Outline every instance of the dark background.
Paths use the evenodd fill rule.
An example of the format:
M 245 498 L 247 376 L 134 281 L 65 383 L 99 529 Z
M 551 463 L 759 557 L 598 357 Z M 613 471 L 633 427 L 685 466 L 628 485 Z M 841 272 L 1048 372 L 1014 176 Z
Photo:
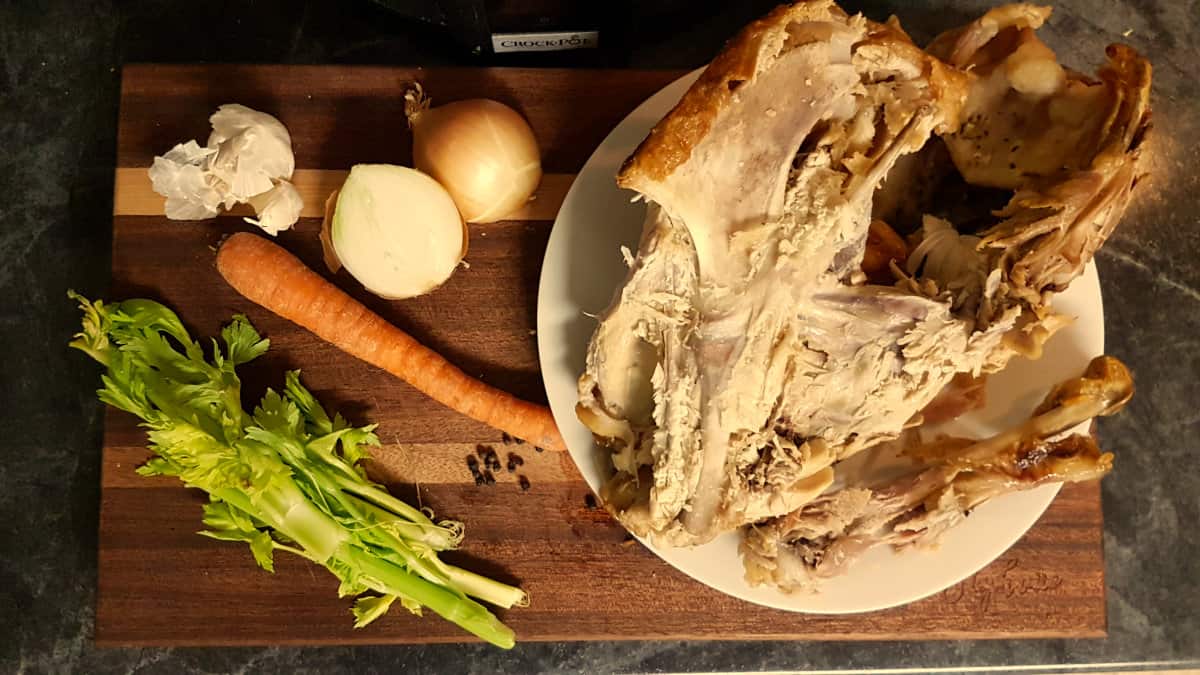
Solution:
M 707 62 L 732 32 L 776 3 L 693 1 L 573 3 L 581 15 L 594 12 L 602 29 L 600 51 L 503 58 L 474 50 L 470 35 L 406 17 L 369 0 L 228 2 L 0 2 L 0 573 L 0 672 L 449 671 L 485 672 L 908 667 L 914 668 L 1033 664 L 1167 663 L 1200 658 L 1200 551 L 1193 526 L 1200 520 L 1200 472 L 1196 465 L 1200 412 L 1200 285 L 1198 217 L 1200 181 L 1193 147 L 1200 135 L 1194 65 L 1199 63 L 1200 2 L 1071 0 L 1060 5 L 1043 35 L 1067 63 L 1092 68 L 1108 42 L 1123 40 L 1149 55 L 1156 66 L 1154 98 L 1157 139 L 1148 165 L 1154 174 L 1120 229 L 1098 258 L 1104 285 L 1109 351 L 1132 364 L 1141 393 L 1123 415 L 1101 423 L 1101 443 L 1118 455 L 1118 469 L 1104 484 L 1110 636 L 1107 640 L 841 644 L 801 643 L 611 643 L 523 644 L 508 654 L 479 645 L 307 649 L 185 649 L 97 650 L 91 645 L 102 410 L 94 396 L 98 369 L 63 347 L 79 321 L 65 289 L 102 297 L 109 286 L 112 170 L 121 64 L 131 62 L 235 62 L 589 66 L 683 68 Z M 918 43 L 977 15 L 989 2 L 846 2 L 844 6 L 879 20 L 896 11 Z M 524 25 L 517 18 L 543 2 L 491 2 L 501 27 Z M 400 9 L 420 3 L 394 0 Z M 440 3 L 443 16 L 455 3 Z

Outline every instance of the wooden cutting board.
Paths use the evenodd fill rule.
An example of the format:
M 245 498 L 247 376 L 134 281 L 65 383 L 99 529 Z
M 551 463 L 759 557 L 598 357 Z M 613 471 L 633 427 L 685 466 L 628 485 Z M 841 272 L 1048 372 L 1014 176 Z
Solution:
M 739 601 L 689 579 L 635 542 L 594 501 L 568 456 L 502 443 L 500 433 L 449 411 L 394 378 L 341 353 L 313 336 L 246 301 L 225 285 L 214 269 L 214 248 L 225 234 L 249 227 L 233 216 L 200 223 L 168 222 L 146 179 L 145 167 L 178 141 L 208 138 L 208 115 L 222 103 L 237 102 L 278 115 L 292 133 L 306 218 L 278 241 L 322 272 L 317 233 L 323 198 L 353 163 L 410 161 L 410 138 L 402 112 L 401 83 L 417 76 L 437 101 L 486 96 L 510 103 L 526 115 L 542 145 L 547 176 L 537 198 L 513 221 L 471 227 L 470 265 L 434 294 L 393 303 L 370 296 L 344 274 L 332 277 L 338 285 L 472 374 L 530 400 L 544 401 L 533 334 L 538 273 L 555 212 L 576 171 L 610 130 L 640 102 L 678 76 L 679 72 L 263 66 L 136 66 L 123 70 L 113 234 L 113 300 L 142 295 L 170 304 L 197 336 L 214 335 L 233 313 L 244 313 L 272 340 L 269 353 L 244 369 L 248 398 L 281 381 L 285 369 L 298 368 L 320 399 L 358 423 L 377 422 L 383 442 L 372 470 L 405 498 L 467 523 L 462 551 L 446 557 L 469 568 L 524 586 L 532 597 L 531 607 L 500 612 L 522 640 L 687 639 L 796 639 L 845 640 L 1104 636 L 1106 627 L 1099 491 L 1096 485 L 1068 486 L 1027 536 L 978 575 L 940 594 L 901 608 L 861 615 L 819 616 L 774 611 Z M 197 536 L 204 497 L 171 479 L 138 477 L 133 470 L 148 457 L 142 434 L 130 415 L 110 410 L 104 435 L 96 636 L 99 645 L 170 645 L 449 642 L 473 639 L 433 614 L 421 620 L 399 609 L 365 629 L 353 630 L 348 600 L 336 597 L 336 582 L 325 571 L 281 553 L 274 576 L 256 567 L 247 548 Z M 525 460 L 517 473 L 497 472 L 495 485 L 476 486 L 465 460 L 482 444 Z

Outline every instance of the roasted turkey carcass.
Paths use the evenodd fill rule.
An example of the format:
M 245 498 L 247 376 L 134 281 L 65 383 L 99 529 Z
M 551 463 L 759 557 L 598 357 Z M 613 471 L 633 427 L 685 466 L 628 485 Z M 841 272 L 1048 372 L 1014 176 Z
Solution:
M 1119 218 L 1138 175 L 1135 162 L 1148 121 L 1149 65 L 1126 47 L 1113 47 L 1097 81 L 1061 68 L 1033 32 L 1049 10 L 1025 5 L 1000 7 L 969 26 L 938 38 L 927 52 L 915 46 L 894 19 L 884 25 L 846 14 L 830 1 L 815 0 L 779 8 L 735 37 L 627 161 L 617 179 L 649 202 L 643 235 L 629 275 L 595 330 L 579 385 L 578 416 L 611 452 L 613 474 L 601 491 L 605 504 L 629 530 L 665 543 L 692 546 L 748 524 L 794 512 L 830 486 L 836 461 L 899 435 L 959 372 L 976 375 L 1001 369 L 1014 353 L 1036 355 L 1045 339 L 1067 321 L 1053 312 L 1050 298 L 1078 275 Z M 915 245 L 904 270 L 893 264 L 895 285 L 868 284 L 861 268 L 870 223 L 887 219 L 904 196 L 932 195 L 947 173 L 986 188 L 1011 190 L 1010 201 L 973 233 L 930 214 L 910 237 Z

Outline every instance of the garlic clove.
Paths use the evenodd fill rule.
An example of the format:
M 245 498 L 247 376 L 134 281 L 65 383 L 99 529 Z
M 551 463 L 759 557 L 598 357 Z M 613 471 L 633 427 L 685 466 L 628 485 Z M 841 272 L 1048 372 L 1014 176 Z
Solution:
M 294 159 L 292 152 L 290 135 L 285 126 L 274 116 L 254 110 L 239 104 L 222 105 L 209 119 L 213 129 L 207 142 L 208 147 L 215 147 L 234 137 L 250 132 L 258 139 L 252 146 L 253 154 L 262 156 L 257 158 L 262 164 L 262 168 L 276 177 L 288 178 L 294 169 Z
M 251 197 L 271 190 L 276 180 L 289 179 L 294 170 L 294 158 L 289 134 L 284 126 L 274 117 L 237 104 L 222 105 L 210 118 L 213 129 L 208 141 L 208 147 L 217 149 L 210 168 L 214 175 L 227 185 L 229 195 L 237 201 L 246 201 Z
M 244 221 L 258 226 L 268 234 L 275 236 L 280 232 L 291 228 L 299 219 L 303 202 L 294 186 L 289 181 L 281 181 L 271 189 L 248 199 L 248 203 L 256 210 L 257 219 L 245 217 Z

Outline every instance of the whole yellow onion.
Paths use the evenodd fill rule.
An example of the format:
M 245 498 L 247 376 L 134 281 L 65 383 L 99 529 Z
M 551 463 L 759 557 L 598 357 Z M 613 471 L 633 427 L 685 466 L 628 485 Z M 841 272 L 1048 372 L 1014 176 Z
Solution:
M 486 223 L 501 220 L 509 216 L 526 203 L 533 194 L 542 176 L 539 151 L 532 129 L 523 117 L 510 107 L 490 99 L 462 100 L 432 108 L 420 85 L 413 84 L 406 94 L 406 114 L 414 135 L 413 148 L 415 167 L 438 181 L 450 193 L 465 222 Z

